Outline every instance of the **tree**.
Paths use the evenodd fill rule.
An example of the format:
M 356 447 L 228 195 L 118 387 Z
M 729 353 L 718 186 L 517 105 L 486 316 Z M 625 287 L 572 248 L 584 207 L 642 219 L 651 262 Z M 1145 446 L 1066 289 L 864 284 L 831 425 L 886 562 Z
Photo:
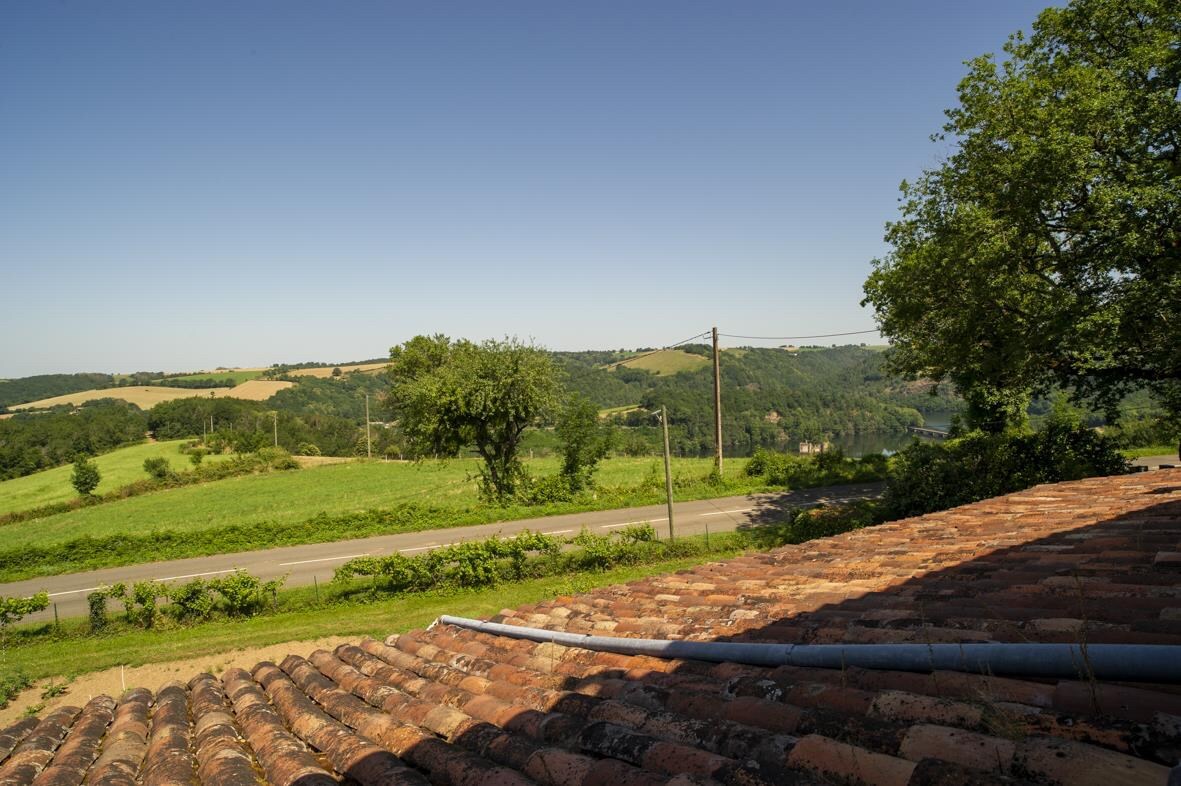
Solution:
M 71 482 L 76 491 L 84 497 L 91 495 L 100 482 L 101 475 L 96 464 L 80 454 L 74 462 Z
M 439 336 L 420 336 L 392 349 L 389 375 L 391 390 L 386 403 L 412 450 L 419 455 L 457 456 L 462 447 L 472 445 L 483 459 L 482 488 L 488 498 L 504 499 L 512 495 L 524 473 L 517 453 L 524 429 L 552 413 L 559 395 L 558 372 L 547 352 L 514 339 L 476 343 Z
M 331 377 L 338 378 L 342 376 L 342 369 L 339 367 L 334 367 L 331 372 Z
M 561 473 L 569 482 L 571 491 L 577 492 L 590 485 L 597 463 L 604 458 L 611 447 L 613 432 L 609 424 L 600 420 L 597 406 L 585 397 L 575 394 L 569 398 L 558 419 L 555 430 L 562 443 L 563 462 Z
M 872 304 L 883 333 L 892 338 L 891 364 L 904 374 L 951 380 L 967 400 L 969 425 L 997 432 L 1022 421 L 1029 396 L 1059 385 L 1115 414 L 1119 398 L 1131 388 L 1150 387 L 1174 418 L 1181 420 L 1181 107 L 1177 97 L 1181 79 L 1181 5 L 1169 0 L 1078 0 L 1040 13 L 1028 38 L 1017 33 L 1006 43 L 1003 63 L 985 55 L 972 60 L 939 139 L 954 144 L 947 161 L 902 187 L 901 219 L 886 226 L 891 250 L 865 283 L 865 303 Z

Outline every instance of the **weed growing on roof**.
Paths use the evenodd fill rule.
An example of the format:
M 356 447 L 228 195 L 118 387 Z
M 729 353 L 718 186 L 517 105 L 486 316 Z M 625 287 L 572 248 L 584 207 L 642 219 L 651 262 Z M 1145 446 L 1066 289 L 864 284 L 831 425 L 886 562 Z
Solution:
M 6 707 L 12 698 L 30 686 L 32 682 L 28 675 L 22 670 L 18 669 L 4 674 L 0 674 L 0 708 Z

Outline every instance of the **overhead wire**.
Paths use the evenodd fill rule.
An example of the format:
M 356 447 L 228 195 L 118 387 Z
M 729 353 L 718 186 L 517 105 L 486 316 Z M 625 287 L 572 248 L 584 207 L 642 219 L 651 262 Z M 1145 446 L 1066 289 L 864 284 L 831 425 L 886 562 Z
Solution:
M 864 330 L 823 334 L 795 336 L 757 336 L 730 334 L 718 332 L 720 337 L 760 340 L 796 340 L 837 337 L 875 333 L 880 332 L 876 329 Z

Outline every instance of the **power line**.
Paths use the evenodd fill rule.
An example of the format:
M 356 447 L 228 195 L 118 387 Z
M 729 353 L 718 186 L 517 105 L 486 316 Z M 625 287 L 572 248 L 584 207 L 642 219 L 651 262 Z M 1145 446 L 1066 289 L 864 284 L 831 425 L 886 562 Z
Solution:
M 763 340 L 797 340 L 846 336 L 874 333 L 880 332 L 876 329 L 824 334 L 797 336 L 756 336 L 718 333 L 722 336 L 733 338 Z

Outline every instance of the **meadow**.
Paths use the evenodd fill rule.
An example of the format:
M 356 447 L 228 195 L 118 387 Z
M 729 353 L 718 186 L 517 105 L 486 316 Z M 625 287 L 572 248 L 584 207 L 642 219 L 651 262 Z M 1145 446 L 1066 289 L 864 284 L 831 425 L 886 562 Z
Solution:
M 176 440 L 139 444 L 119 449 L 93 459 L 100 471 L 101 481 L 94 494 L 100 495 L 135 481 L 148 477 L 143 468 L 144 459 L 159 457 L 168 459 L 173 469 L 179 472 L 187 471 L 190 466 L 188 456 L 178 451 L 184 440 Z M 66 465 L 0 483 L 0 514 L 29 509 L 69 500 L 78 495 L 71 485 L 72 465 Z M 216 462 L 226 459 L 230 456 L 209 455 L 205 461 Z
M 676 350 L 663 350 L 654 353 L 643 355 L 619 364 L 630 368 L 649 371 L 659 376 L 675 374 L 686 371 L 692 371 L 709 365 L 710 361 L 704 356 Z
M 233 368 L 175 376 L 167 377 L 168 381 L 183 381 L 187 382 L 206 381 L 212 381 L 223 382 L 229 380 L 235 385 L 258 378 L 267 369 L 263 368 Z
M 478 498 L 476 481 L 479 459 L 457 459 L 443 462 L 350 462 L 283 472 L 235 477 L 203 484 L 167 489 L 4 527 L 4 548 L 42 547 L 87 537 L 100 538 L 161 529 L 185 534 L 235 525 L 295 525 L 321 513 L 336 515 L 412 503 L 459 512 L 487 507 L 486 520 L 523 518 L 558 511 L 528 506 L 502 508 L 482 506 Z M 632 487 L 650 480 L 650 486 L 662 488 L 663 467 L 659 459 L 619 457 L 603 461 L 596 478 L 601 487 Z M 674 459 L 674 473 L 683 485 L 710 473 L 711 459 Z M 558 458 L 539 458 L 528 462 L 529 471 L 542 476 L 558 472 Z M 7 486 L 28 481 L 29 477 L 0 483 L 0 499 L 7 497 Z M 69 492 L 68 466 L 30 477 L 64 472 L 64 486 Z M 563 513 L 588 508 L 584 505 L 566 505 Z M 741 493 L 733 487 L 727 486 L 724 493 Z M 605 496 L 604 504 L 613 505 L 613 497 Z

